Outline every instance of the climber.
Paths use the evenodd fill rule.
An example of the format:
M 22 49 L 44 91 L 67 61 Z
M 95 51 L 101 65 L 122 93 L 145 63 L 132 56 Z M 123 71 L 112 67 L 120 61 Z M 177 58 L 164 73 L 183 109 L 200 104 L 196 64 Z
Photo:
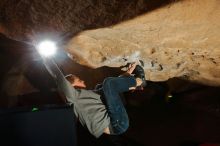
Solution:
M 101 86 L 100 85 L 94 90 L 86 90 L 85 82 L 78 77 L 74 75 L 67 75 L 66 78 L 70 83 L 72 85 L 73 89 L 74 98 L 68 98 L 67 96 L 67 101 L 74 104 L 74 111 L 76 116 L 79 120 L 81 124 L 89 130 L 89 132 L 97 138 L 101 136 L 103 133 L 113 135 L 118 135 L 124 133 L 127 129 L 129 125 L 129 119 L 119 94 L 130 90 L 134 90 L 138 88 L 142 88 L 146 86 L 146 83 L 144 69 L 137 63 L 133 63 L 129 65 L 129 66 L 127 71 L 122 75 L 118 77 L 109 77 L 104 80 Z

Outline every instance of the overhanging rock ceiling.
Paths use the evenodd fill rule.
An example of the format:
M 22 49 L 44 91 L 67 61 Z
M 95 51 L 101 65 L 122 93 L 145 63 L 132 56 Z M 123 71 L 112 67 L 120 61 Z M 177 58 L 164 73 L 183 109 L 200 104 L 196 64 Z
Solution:
M 157 81 L 166 80 L 175 77 L 179 77 L 211 85 L 220 85 L 220 40 L 219 42 L 220 34 L 220 2 L 216 0 L 189 0 L 175 3 L 135 18 L 110 27 L 86 31 L 72 38 L 71 42 L 66 46 L 67 50 L 77 57 L 78 61 L 93 67 L 99 67 L 104 65 L 109 66 L 119 66 L 126 63 L 140 59 L 144 61 L 145 65 L 146 76 L 148 80 Z
M 62 1 L 30 1 L 24 0 L 16 1 L 9 1 L 3 0 L 0 2 L 1 12 L 1 32 L 12 38 L 23 40 L 35 41 L 43 36 L 52 36 L 61 40 L 61 36 L 72 36 L 72 39 L 65 45 L 65 49 L 72 54 L 75 60 L 82 64 L 95 68 L 103 66 L 107 66 L 118 67 L 139 59 L 143 60 L 145 64 L 146 78 L 153 81 L 163 81 L 175 77 L 179 77 L 209 85 L 220 86 L 220 48 L 219 50 L 220 42 L 220 0 L 201 0 L 163 1 L 158 0 L 153 2 L 140 0 L 138 1 L 107 1 L 99 3 L 91 0 L 75 1 L 66 0 Z

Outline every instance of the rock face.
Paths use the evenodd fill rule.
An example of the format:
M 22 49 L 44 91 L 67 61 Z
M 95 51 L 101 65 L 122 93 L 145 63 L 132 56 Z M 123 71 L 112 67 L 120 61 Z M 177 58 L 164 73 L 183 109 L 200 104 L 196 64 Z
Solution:
M 220 61 L 219 39 L 220 35 L 220 0 L 151 0 L 147 1 L 143 0 L 135 0 L 131 1 L 123 0 L 100 1 L 90 0 L 62 0 L 49 0 L 45 1 L 41 0 L 0 0 L 0 31 L 13 39 L 37 42 L 40 39 L 49 37 L 60 40 L 63 44 L 63 39 L 70 37 L 72 38 L 66 46 L 65 49 L 69 51 L 80 64 L 95 68 L 103 66 L 107 66 L 118 67 L 124 65 L 128 62 L 134 61 L 140 59 L 144 61 L 146 74 L 147 79 L 153 81 L 163 81 L 175 77 L 179 77 L 204 84 L 218 86 L 220 85 L 219 65 Z
M 120 66 L 139 59 L 143 60 L 145 64 L 146 78 L 153 81 L 160 81 L 175 77 L 180 77 L 205 84 L 219 86 L 220 84 L 220 40 L 220 0 L 187 0 L 178 2 L 142 15 L 133 19 L 108 27 L 82 32 L 73 38 L 66 47 L 66 48 L 75 58 L 79 62 L 95 68 L 102 66 Z
M 1 26 L 4 30 L 4 32 L 9 36 L 21 40 L 25 40 L 42 39 L 42 37 L 53 37 L 56 39 L 60 39 L 61 36 L 74 35 L 79 32 L 86 29 L 97 28 L 109 26 L 115 24 L 124 20 L 127 20 L 158 7 L 172 2 L 177 0 L 134 0 L 130 1 L 126 0 L 107 0 L 103 1 L 91 0 L 46 0 L 47 1 L 41 0 L 0 0 L 0 31 L 2 32 Z

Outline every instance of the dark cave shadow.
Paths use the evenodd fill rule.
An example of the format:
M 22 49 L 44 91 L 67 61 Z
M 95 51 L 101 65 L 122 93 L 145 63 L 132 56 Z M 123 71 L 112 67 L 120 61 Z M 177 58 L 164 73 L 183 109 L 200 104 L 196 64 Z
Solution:
M 166 81 L 155 82 L 151 81 L 147 81 L 147 86 L 142 91 L 138 91 L 138 90 L 131 93 L 129 92 L 127 93 L 128 99 L 133 100 L 139 100 L 140 104 L 144 104 L 150 101 L 152 105 L 152 103 L 156 103 L 158 107 L 164 108 L 164 106 L 168 106 L 172 106 L 176 108 L 182 108 L 195 110 L 209 113 L 213 113 L 213 115 L 218 116 L 220 117 L 220 87 L 217 87 L 205 85 L 186 80 L 179 78 L 172 78 Z M 162 105 L 163 103 L 164 105 L 163 107 Z M 135 97 L 137 98 L 132 98 Z
M 146 88 L 142 91 L 137 91 L 133 93 L 127 93 L 125 96 L 127 100 L 127 107 L 131 123 L 130 128 L 128 132 L 128 137 L 133 138 L 139 142 L 141 142 L 145 145 L 149 145 L 156 146 L 160 145 L 169 146 L 181 146 L 186 144 L 215 143 L 220 143 L 220 128 L 219 124 L 220 118 L 220 92 L 219 94 L 220 87 L 215 87 L 204 85 L 199 84 L 177 78 L 172 78 L 167 81 L 163 82 L 150 82 Z M 167 95 L 171 95 L 173 96 L 167 99 Z M 160 139 L 158 142 L 158 138 Z

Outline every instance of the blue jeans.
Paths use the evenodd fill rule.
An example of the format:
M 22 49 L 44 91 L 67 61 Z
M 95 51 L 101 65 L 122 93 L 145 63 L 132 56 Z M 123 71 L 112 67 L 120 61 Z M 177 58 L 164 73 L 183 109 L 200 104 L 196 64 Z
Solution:
M 134 77 L 132 76 L 122 76 L 120 77 L 109 77 L 104 80 L 102 88 L 103 90 L 104 96 L 104 102 L 105 102 L 109 117 L 110 117 L 110 123 L 109 127 L 110 131 L 110 134 L 116 135 L 124 133 L 128 128 L 129 124 L 129 119 L 125 108 L 120 97 L 120 93 L 128 91 L 130 87 L 135 87 L 136 85 L 136 81 Z

